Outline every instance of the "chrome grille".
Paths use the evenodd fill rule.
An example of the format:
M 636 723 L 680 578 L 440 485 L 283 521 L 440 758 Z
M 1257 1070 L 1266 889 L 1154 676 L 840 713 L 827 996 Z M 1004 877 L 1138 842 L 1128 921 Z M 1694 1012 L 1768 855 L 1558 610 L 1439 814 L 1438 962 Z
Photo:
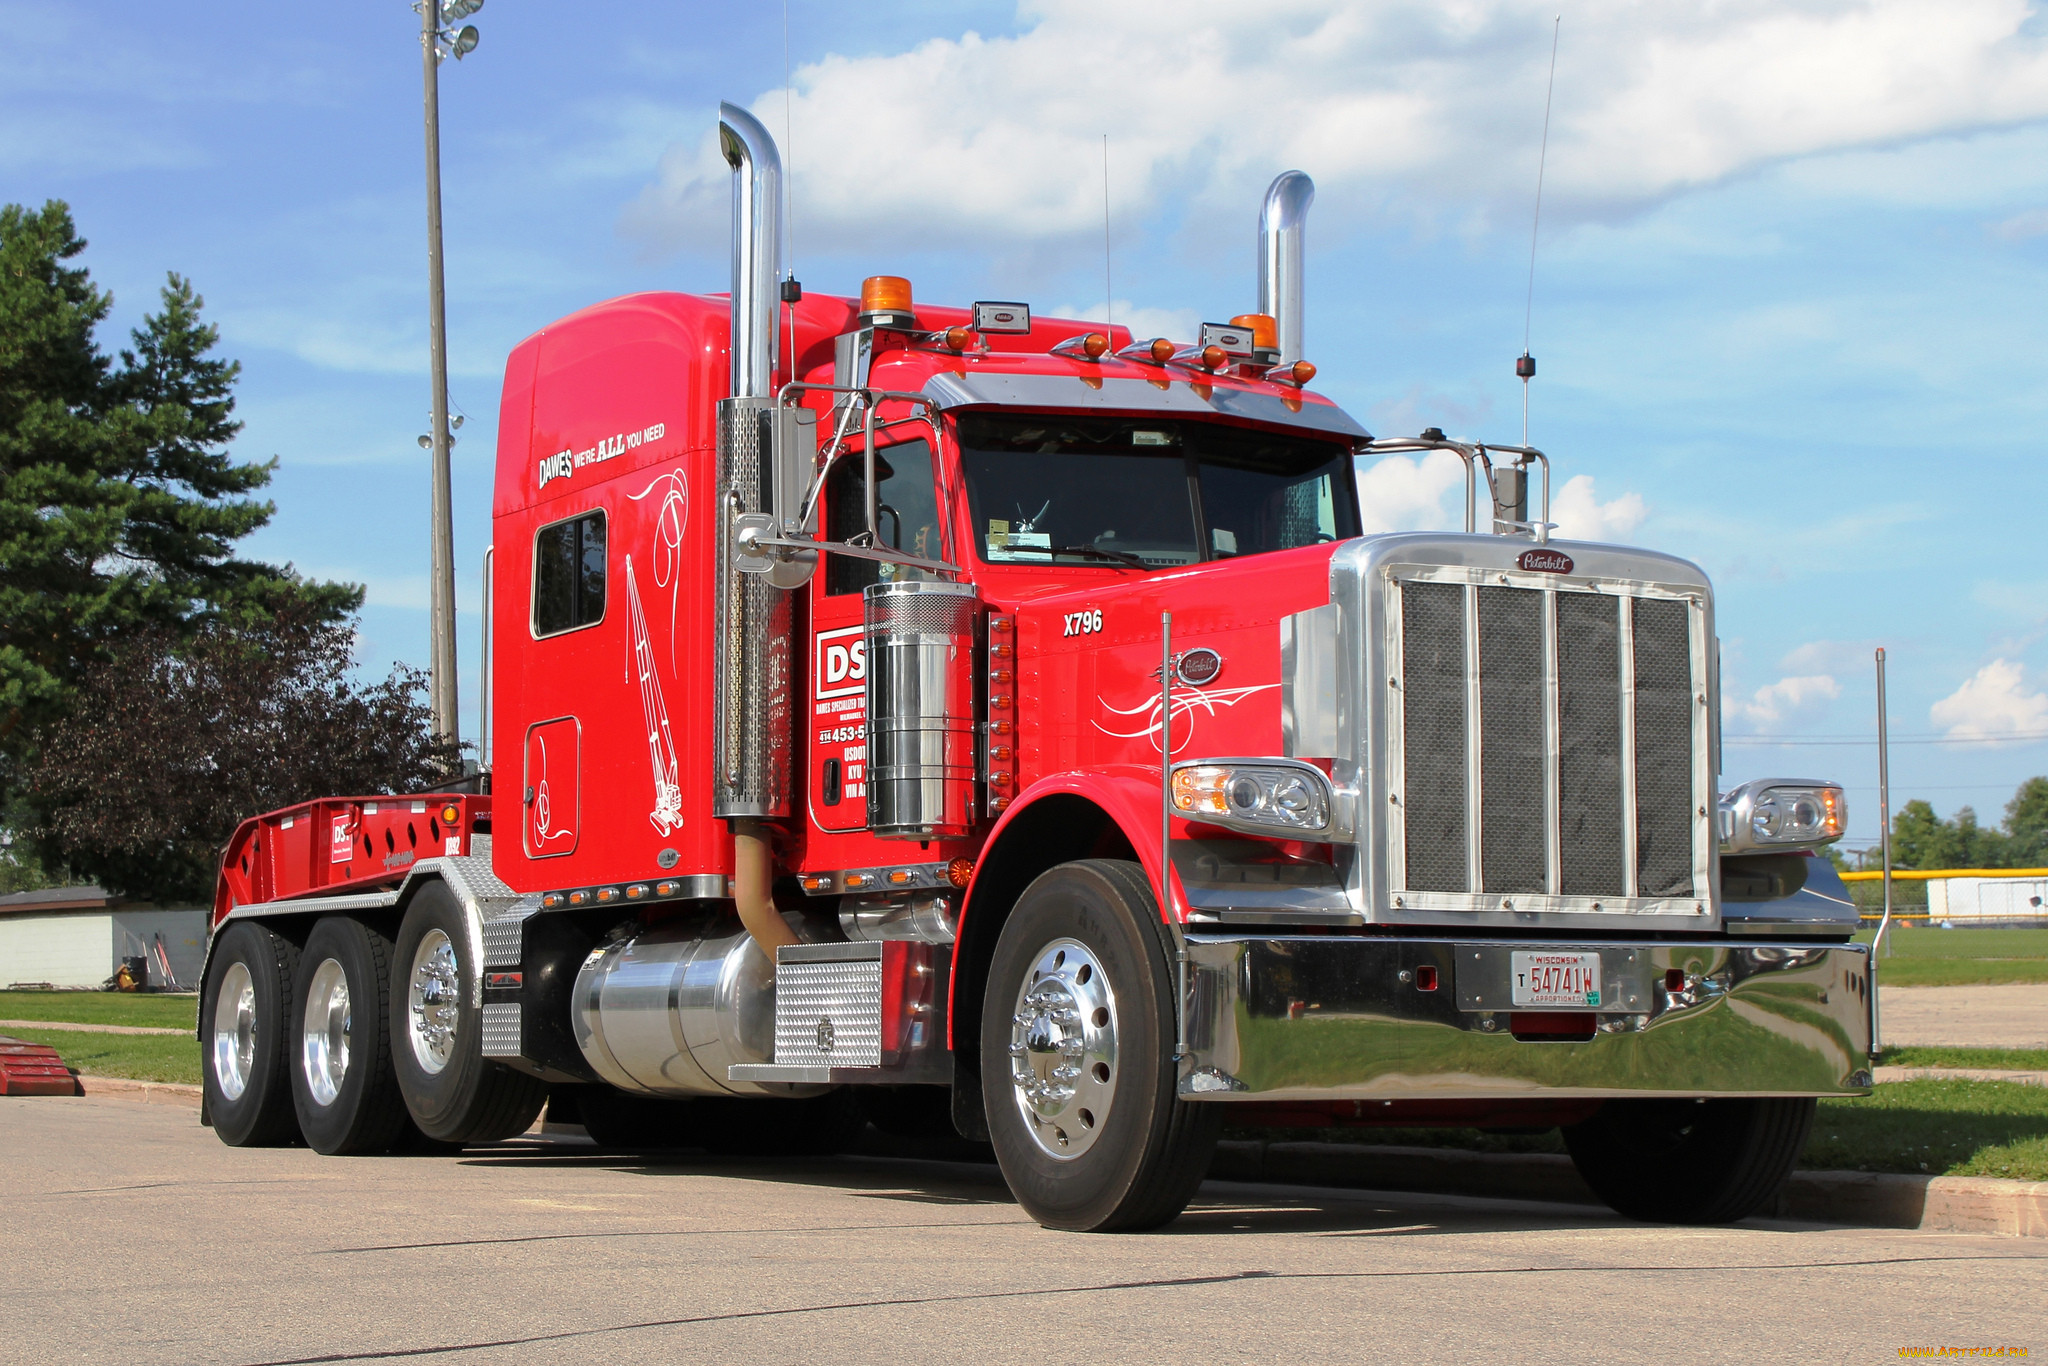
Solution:
M 1688 895 L 1691 887 L 1693 818 L 1691 756 L 1693 706 L 1686 604 L 1667 600 L 1639 600 L 1633 604 L 1634 722 L 1636 785 L 1636 872 L 1641 896 Z
M 1406 686 L 1402 694 L 1408 777 L 1405 799 L 1406 825 L 1410 834 L 1409 885 L 1422 890 L 1468 891 L 1466 733 L 1464 587 L 1455 584 L 1413 583 L 1403 588 L 1402 640 Z
M 1392 572 L 1398 727 L 1388 777 L 1396 809 L 1392 888 L 1408 905 L 1461 910 L 1624 910 L 1682 899 L 1705 903 L 1708 830 L 1700 808 L 1706 728 L 1702 607 L 1682 590 L 1602 583 L 1601 590 L 1446 567 Z

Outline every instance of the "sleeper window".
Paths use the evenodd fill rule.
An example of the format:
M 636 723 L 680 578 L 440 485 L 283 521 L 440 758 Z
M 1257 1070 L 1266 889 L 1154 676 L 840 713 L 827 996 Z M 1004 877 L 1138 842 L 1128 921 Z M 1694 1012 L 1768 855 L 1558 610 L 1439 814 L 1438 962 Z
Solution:
M 533 612 L 534 635 L 543 637 L 595 624 L 604 618 L 606 583 L 606 518 L 602 509 L 542 528 L 536 537 Z

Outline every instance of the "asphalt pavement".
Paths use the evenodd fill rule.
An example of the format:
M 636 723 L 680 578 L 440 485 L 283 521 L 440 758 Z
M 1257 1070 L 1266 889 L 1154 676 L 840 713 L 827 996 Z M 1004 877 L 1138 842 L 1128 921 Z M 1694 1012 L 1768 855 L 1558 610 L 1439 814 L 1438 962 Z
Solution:
M 2041 1241 L 1757 1222 L 1713 1230 L 1642 1226 L 1578 1206 L 1210 1182 L 1183 1219 L 1154 1235 L 1094 1236 L 1045 1232 L 1012 1205 L 992 1166 L 876 1158 L 794 1161 L 602 1154 L 582 1142 L 533 1137 L 456 1156 L 325 1159 L 302 1149 L 234 1150 L 221 1145 L 188 1108 L 88 1098 L 0 1099 L 0 1361 L 864 1362 L 1499 1361 L 1894 1361 L 1902 1348 L 2020 1346 L 2048 1354 L 2048 1248 Z

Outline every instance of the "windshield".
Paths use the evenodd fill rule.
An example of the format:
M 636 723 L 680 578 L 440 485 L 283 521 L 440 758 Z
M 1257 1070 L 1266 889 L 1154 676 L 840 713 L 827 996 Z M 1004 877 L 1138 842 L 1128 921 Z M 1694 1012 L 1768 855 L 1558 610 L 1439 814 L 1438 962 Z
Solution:
M 989 563 L 1097 563 L 1159 568 L 1305 546 L 1360 534 L 1348 445 L 1203 422 L 1137 418 L 964 413 L 957 419 L 964 471 L 980 556 Z

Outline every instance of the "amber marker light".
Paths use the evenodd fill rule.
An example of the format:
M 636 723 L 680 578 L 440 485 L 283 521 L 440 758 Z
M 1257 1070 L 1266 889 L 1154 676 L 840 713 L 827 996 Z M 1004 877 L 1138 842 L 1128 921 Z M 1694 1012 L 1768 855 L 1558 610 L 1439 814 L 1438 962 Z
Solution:
M 1287 370 L 1288 376 L 1296 386 L 1304 386 L 1316 376 L 1317 368 L 1313 363 L 1304 360 L 1293 363 Z
M 655 889 L 656 894 L 661 897 L 668 897 L 676 894 L 680 889 L 680 884 L 673 881 L 664 881 L 656 884 Z
M 1089 333 L 1083 341 L 1081 350 L 1091 360 L 1098 359 L 1109 350 L 1109 338 L 1101 333 Z
M 1173 804 L 1178 811 L 1197 814 L 1220 814 L 1229 810 L 1224 789 L 1229 770 L 1221 767 L 1199 766 L 1175 770 L 1173 777 Z
M 910 884 L 913 880 L 914 874 L 910 869 L 896 869 L 889 873 L 888 880 L 892 886 L 902 886 Z
M 806 875 L 801 880 L 801 885 L 806 892 L 816 892 L 829 889 L 829 879 L 813 875 Z
M 452 826 L 456 824 L 460 817 L 460 808 L 453 804 L 447 804 L 441 809 L 440 816 L 441 822 L 445 825 Z
M 992 632 L 1007 632 L 1011 630 L 1015 621 L 1010 615 L 992 615 L 989 619 L 989 627 Z
M 1203 368 L 1210 371 L 1215 371 L 1223 367 L 1228 362 L 1228 355 L 1221 346 L 1212 345 L 1203 349 L 1200 354 L 1199 359 Z
M 859 890 L 866 887 L 874 878 L 870 876 L 856 873 L 852 873 L 845 876 L 844 883 L 847 890 Z
M 1172 359 L 1177 349 L 1175 343 L 1165 337 L 1152 339 L 1149 349 L 1152 357 L 1156 363 L 1163 364 Z
M 861 290 L 861 313 L 911 313 L 913 306 L 911 282 L 902 277 L 879 275 L 863 279 Z
M 1230 319 L 1231 326 L 1250 329 L 1253 335 L 1253 346 L 1255 350 L 1277 350 L 1277 319 L 1270 315 L 1254 313 L 1234 316 Z
M 947 881 L 956 888 L 966 888 L 971 880 L 975 866 L 971 859 L 962 857 L 951 860 L 947 865 L 946 874 Z
M 974 337 L 972 330 L 966 327 L 957 325 L 947 329 L 943 335 L 944 344 L 949 348 L 956 351 L 964 351 L 972 344 Z
M 642 899 L 648 895 L 649 889 L 646 884 L 635 884 L 625 887 L 624 894 L 628 900 Z

